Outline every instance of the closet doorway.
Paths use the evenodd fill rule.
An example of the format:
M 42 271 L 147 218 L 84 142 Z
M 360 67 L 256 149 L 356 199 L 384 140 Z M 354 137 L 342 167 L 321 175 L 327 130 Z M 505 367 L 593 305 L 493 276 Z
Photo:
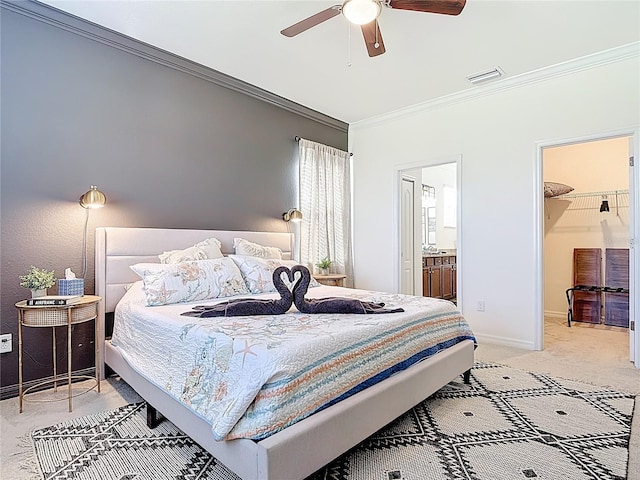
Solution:
M 556 343 L 565 342 L 567 355 L 571 355 L 572 346 L 569 328 L 580 329 L 588 328 L 595 341 L 602 335 L 600 354 L 611 362 L 627 363 L 636 359 L 636 334 L 630 328 L 634 310 L 634 266 L 636 262 L 634 250 L 630 245 L 634 230 L 634 221 L 637 214 L 634 210 L 634 174 L 629 161 L 633 151 L 633 136 L 618 136 L 575 143 L 545 146 L 541 151 L 543 180 L 546 191 L 543 208 L 543 317 L 542 332 L 545 348 L 557 347 Z M 609 287 L 621 288 L 623 293 L 611 294 L 606 292 Z M 576 285 L 587 285 L 591 291 L 572 290 Z M 567 325 L 569 306 L 573 314 L 572 328 Z M 607 353 L 607 348 L 617 349 Z

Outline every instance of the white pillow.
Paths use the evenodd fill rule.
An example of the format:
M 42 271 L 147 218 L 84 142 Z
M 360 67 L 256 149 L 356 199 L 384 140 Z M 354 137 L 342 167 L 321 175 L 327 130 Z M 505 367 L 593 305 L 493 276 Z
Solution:
M 216 238 L 211 237 L 198 243 L 191 247 L 181 250 L 174 250 L 165 252 L 159 255 L 160 263 L 165 264 L 169 264 L 209 259 L 222 258 L 221 245 L 220 241 Z
M 267 259 L 250 256 L 228 255 L 238 266 L 246 284 L 251 293 L 267 293 L 276 291 L 273 281 L 273 273 L 276 268 L 280 266 L 285 266 L 290 268 L 299 263 L 293 260 Z M 319 286 L 319 284 L 312 276 L 309 287 L 314 287 Z M 292 286 L 286 277 L 282 279 L 290 290 Z
M 250 294 L 237 266 L 231 259 L 224 257 L 222 258 L 170 264 L 163 264 L 143 263 L 134 265 L 130 268 L 142 278 L 148 306 L 162 305 L 203 300 L 207 299 L 245 294 Z
M 241 238 L 234 238 L 234 244 L 235 254 L 242 255 L 264 258 L 282 259 L 282 251 L 280 248 L 274 247 L 263 246 Z

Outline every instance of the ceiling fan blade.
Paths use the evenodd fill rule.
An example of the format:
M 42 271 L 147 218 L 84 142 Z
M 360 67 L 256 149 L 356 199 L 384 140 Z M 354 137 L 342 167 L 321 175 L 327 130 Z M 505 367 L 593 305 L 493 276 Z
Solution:
M 467 0 L 390 0 L 385 4 L 393 9 L 417 11 L 431 13 L 452 15 L 456 15 L 460 14 L 464 7 Z
M 292 37 L 340 14 L 341 12 L 341 5 L 335 5 L 333 6 L 294 24 L 282 30 L 280 33 L 288 37 Z
M 382 54 L 386 52 L 377 19 L 367 24 L 361 25 L 361 28 L 368 52 L 369 56 L 374 57 Z

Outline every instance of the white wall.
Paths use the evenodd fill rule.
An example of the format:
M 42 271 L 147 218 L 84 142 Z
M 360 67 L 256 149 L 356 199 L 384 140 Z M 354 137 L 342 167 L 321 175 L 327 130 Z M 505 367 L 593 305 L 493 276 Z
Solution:
M 422 184 L 429 185 L 435 187 L 436 191 L 436 247 L 440 250 L 451 250 L 456 248 L 457 240 L 457 228 L 444 227 L 444 185 L 456 188 L 457 182 L 456 176 L 457 168 L 456 163 L 449 163 L 447 164 L 422 169 Z
M 544 315 L 566 317 L 568 306 L 565 291 L 573 285 L 573 248 L 601 248 L 603 257 L 602 268 L 602 282 L 604 286 L 605 248 L 629 248 L 629 194 L 620 194 L 616 210 L 616 196 L 608 195 L 610 212 L 599 212 L 602 200 L 600 196 L 569 198 L 553 198 L 545 200 L 544 239 Z M 567 184 L 574 188 L 571 194 L 620 190 L 629 190 L 629 141 L 627 136 L 605 140 L 548 148 L 543 151 L 543 161 L 544 180 Z
M 356 275 L 355 282 L 358 288 L 397 291 L 397 186 L 397 171 L 404 164 L 413 162 L 440 163 L 437 159 L 461 154 L 461 218 L 458 251 L 462 263 L 460 269 L 463 312 L 477 335 L 482 340 L 534 348 L 537 331 L 536 310 L 541 310 L 536 294 L 539 259 L 536 254 L 540 204 L 536 203 L 536 189 L 541 183 L 537 154 L 539 144 L 553 140 L 558 141 L 622 129 L 636 128 L 640 122 L 639 104 L 640 66 L 637 46 L 633 55 L 620 57 L 609 63 L 602 61 L 592 68 L 581 67 L 485 95 L 459 101 L 441 102 L 431 107 L 413 108 L 404 113 L 355 124 L 350 127 L 350 150 L 354 152 L 354 240 Z M 486 312 L 478 312 L 471 308 L 479 300 L 486 300 Z

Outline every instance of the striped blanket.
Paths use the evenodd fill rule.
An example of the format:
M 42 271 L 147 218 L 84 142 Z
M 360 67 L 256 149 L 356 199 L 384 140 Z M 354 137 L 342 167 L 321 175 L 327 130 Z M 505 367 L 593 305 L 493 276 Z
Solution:
M 241 438 L 260 440 L 282 429 L 442 350 L 474 336 L 467 323 L 451 302 L 436 299 L 324 286 L 309 290 L 308 298 L 340 296 L 375 302 L 383 302 L 390 307 L 402 307 L 406 312 L 383 315 L 363 315 L 301 314 L 293 307 L 287 314 L 274 316 L 197 318 L 180 316 L 188 304 L 147 307 L 142 285 L 140 281 L 132 286 L 117 307 L 112 342 L 138 372 L 188 406 L 211 424 L 214 437 L 218 440 Z M 275 298 L 276 294 L 261 294 L 256 298 Z

